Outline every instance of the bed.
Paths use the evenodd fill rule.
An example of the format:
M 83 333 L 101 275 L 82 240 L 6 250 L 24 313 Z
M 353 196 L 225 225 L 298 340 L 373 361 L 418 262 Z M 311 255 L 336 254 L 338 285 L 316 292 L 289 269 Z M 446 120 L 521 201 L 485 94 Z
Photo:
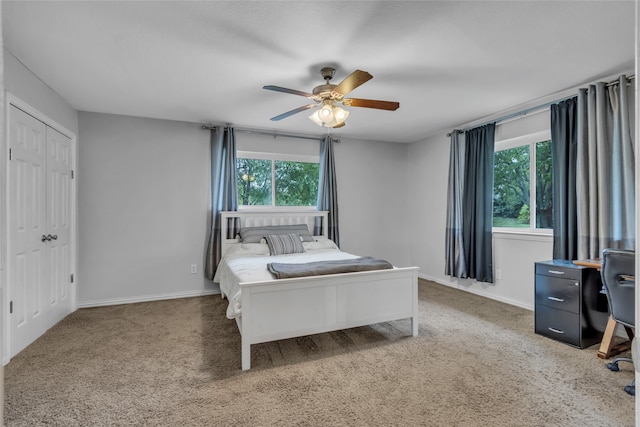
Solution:
M 346 263 L 360 257 L 340 251 L 335 244 L 327 238 L 327 212 L 263 212 L 221 212 L 221 223 L 224 231 L 222 241 L 222 258 L 213 281 L 220 284 L 222 297 L 230 300 L 226 316 L 236 320 L 241 336 L 241 370 L 249 370 L 251 366 L 251 345 L 255 344 L 403 319 L 411 319 L 411 336 L 418 336 L 418 304 L 417 267 L 400 268 L 391 266 L 385 269 L 329 274 L 314 276 L 276 279 L 266 268 L 269 263 L 282 263 L 289 266 L 293 263 L 319 263 L 323 260 Z M 310 236 L 302 242 L 304 253 L 270 254 L 271 239 L 266 245 L 263 235 L 259 241 L 239 238 L 245 229 L 248 237 L 250 229 L 300 227 L 305 224 Z

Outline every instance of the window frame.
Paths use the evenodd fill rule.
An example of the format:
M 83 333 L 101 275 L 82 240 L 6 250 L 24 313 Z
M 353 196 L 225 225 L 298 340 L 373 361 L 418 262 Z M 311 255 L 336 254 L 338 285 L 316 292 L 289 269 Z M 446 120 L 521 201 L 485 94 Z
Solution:
M 496 141 L 494 145 L 494 153 L 522 146 L 529 145 L 530 177 L 530 206 L 529 204 L 530 218 L 529 227 L 492 227 L 492 232 L 496 233 L 515 234 L 540 235 L 553 236 L 553 228 L 536 228 L 536 216 L 537 210 L 536 205 L 537 201 L 536 196 L 536 175 L 537 155 L 536 144 L 540 142 L 551 141 L 551 129 L 546 130 L 540 131 L 512 138 Z M 493 207 L 492 209 L 492 221 L 493 219 Z M 495 177 L 494 179 L 494 187 L 495 185 Z
M 311 163 L 319 164 L 320 156 L 316 155 L 290 154 L 266 152 L 246 151 L 236 151 L 236 158 L 240 158 L 258 160 L 267 160 L 271 161 L 271 205 L 242 205 L 238 204 L 238 211 L 299 211 L 303 212 L 316 211 L 316 206 L 276 206 L 275 177 L 275 161 L 285 161 Z

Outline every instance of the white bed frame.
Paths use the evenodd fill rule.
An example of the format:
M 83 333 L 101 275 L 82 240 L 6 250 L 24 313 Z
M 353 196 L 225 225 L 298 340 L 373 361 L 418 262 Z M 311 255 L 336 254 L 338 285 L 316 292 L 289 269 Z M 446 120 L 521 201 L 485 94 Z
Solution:
M 266 342 L 356 327 L 407 318 L 411 319 L 411 330 L 414 337 L 418 335 L 418 302 L 417 267 L 409 267 L 289 279 L 276 279 L 269 281 L 239 283 L 241 294 L 241 315 L 236 319 L 241 335 L 242 370 L 249 370 L 251 361 L 251 345 Z M 321 218 L 323 231 L 316 237 L 327 237 L 327 211 L 269 212 L 241 211 L 241 212 L 221 212 L 221 222 L 223 230 L 233 219 L 237 219 L 242 227 L 277 225 L 307 224 L 313 234 L 315 218 Z M 222 236 L 222 256 L 228 246 L 239 241 L 232 236 Z

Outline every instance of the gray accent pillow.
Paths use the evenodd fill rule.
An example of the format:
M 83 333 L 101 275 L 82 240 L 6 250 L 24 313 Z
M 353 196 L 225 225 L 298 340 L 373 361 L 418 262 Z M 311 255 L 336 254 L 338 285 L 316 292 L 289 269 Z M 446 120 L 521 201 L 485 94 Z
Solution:
M 268 245 L 271 255 L 277 255 L 297 253 L 303 253 L 305 251 L 298 235 L 292 233 L 290 234 L 284 234 L 268 235 L 264 236 Z
M 281 225 L 271 226 L 249 227 L 242 228 L 239 233 L 242 243 L 258 243 L 267 235 L 298 234 L 303 242 L 313 242 L 314 240 L 306 224 L 295 224 L 293 225 Z

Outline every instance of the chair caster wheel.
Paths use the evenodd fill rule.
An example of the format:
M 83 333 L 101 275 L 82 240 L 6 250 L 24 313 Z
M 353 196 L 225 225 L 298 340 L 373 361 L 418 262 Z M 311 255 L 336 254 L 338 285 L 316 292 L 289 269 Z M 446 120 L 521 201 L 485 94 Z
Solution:
M 611 362 L 613 363 L 609 363 L 606 365 L 608 369 L 615 372 L 619 371 L 619 367 L 617 363 L 618 362 Z
M 629 385 L 624 387 L 625 392 L 632 396 L 635 396 L 635 386 Z

